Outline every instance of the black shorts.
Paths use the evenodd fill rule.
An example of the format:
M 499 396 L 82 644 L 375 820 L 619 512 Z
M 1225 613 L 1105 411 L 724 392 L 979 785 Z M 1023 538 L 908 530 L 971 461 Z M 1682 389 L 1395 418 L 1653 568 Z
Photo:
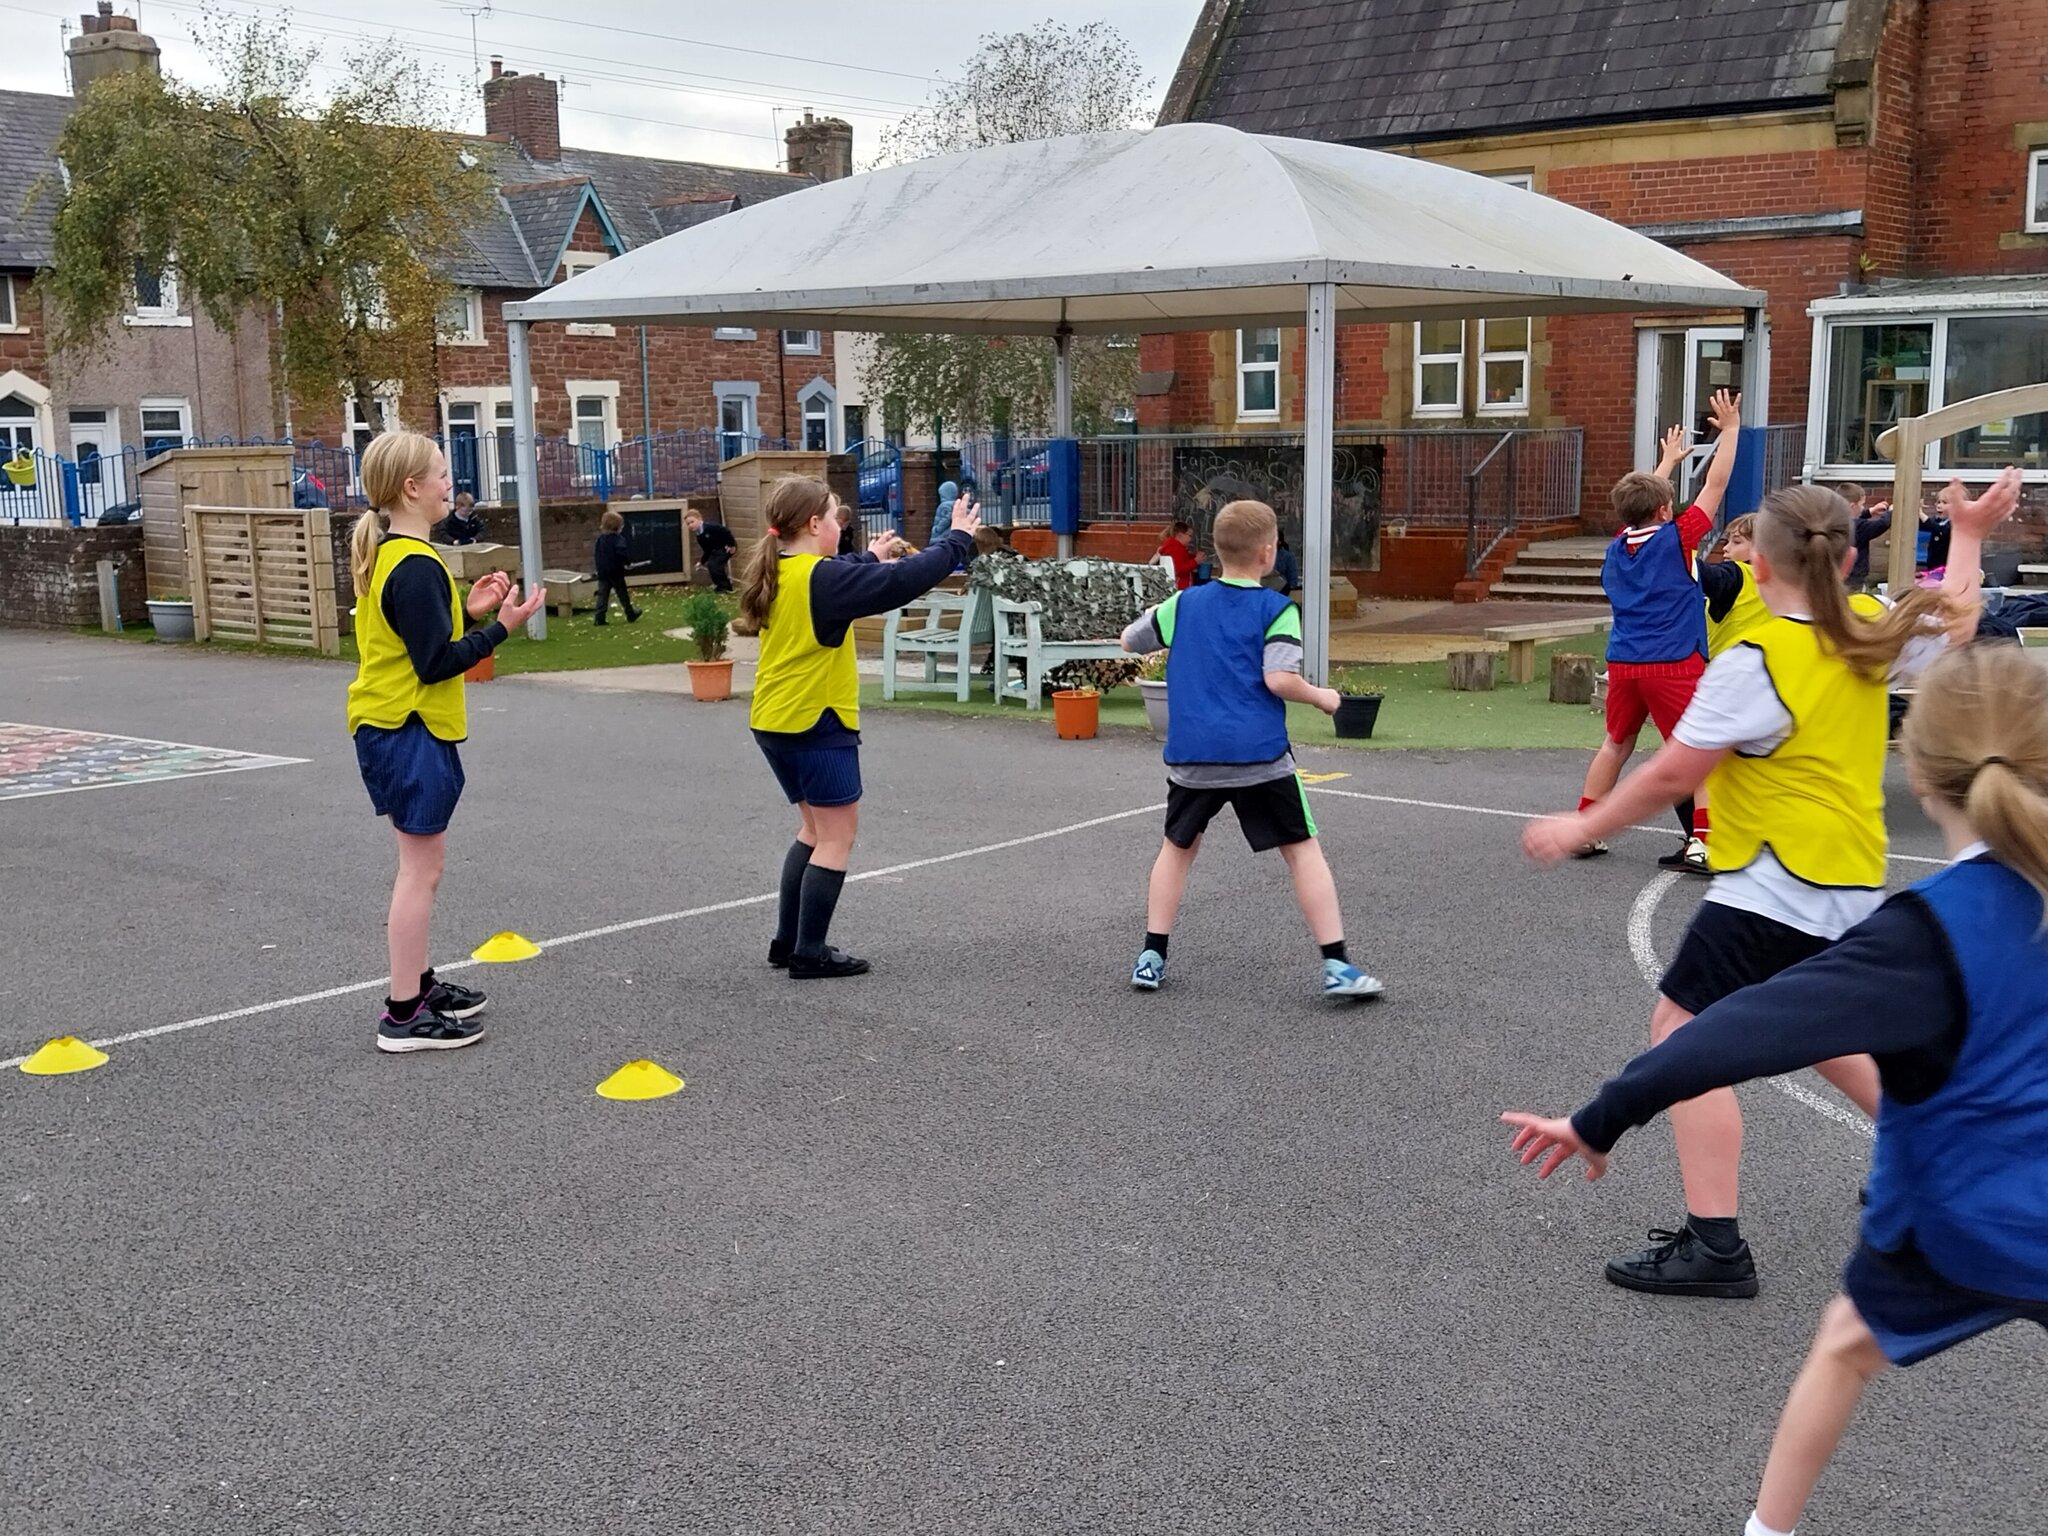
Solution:
M 2048 1329 L 2048 1303 L 2009 1300 L 1965 1289 L 1941 1277 L 1911 1243 L 1898 1253 L 1885 1253 L 1862 1241 L 1844 1269 L 1843 1289 L 1891 1364 L 1909 1366 L 2008 1322 L 2028 1320 Z
M 1298 776 L 1292 774 L 1250 785 L 1227 788 L 1199 788 L 1170 783 L 1164 836 L 1178 847 L 1188 849 L 1202 836 L 1211 821 L 1226 805 L 1234 809 L 1247 843 L 1256 852 L 1312 840 L 1318 833 Z
M 1831 947 L 1832 941 L 1802 932 L 1770 918 L 1717 902 L 1702 902 L 1676 954 L 1659 983 L 1659 992 L 1694 1016 L 1741 989 L 1762 982 Z

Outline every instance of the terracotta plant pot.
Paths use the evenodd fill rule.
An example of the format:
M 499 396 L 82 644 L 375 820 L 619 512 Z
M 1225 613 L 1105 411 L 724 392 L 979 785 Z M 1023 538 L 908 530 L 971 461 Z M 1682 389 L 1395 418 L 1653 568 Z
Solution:
M 493 680 L 495 675 L 495 654 L 487 655 L 464 674 L 466 681 L 479 683 Z
M 1060 739 L 1073 740 L 1093 739 L 1097 734 L 1099 719 L 1099 695 L 1093 691 L 1059 690 L 1053 693 L 1053 709 L 1056 734 Z
M 687 661 L 693 697 L 701 702 L 714 702 L 728 700 L 732 695 L 732 682 L 733 660 L 726 659 L 715 661 Z

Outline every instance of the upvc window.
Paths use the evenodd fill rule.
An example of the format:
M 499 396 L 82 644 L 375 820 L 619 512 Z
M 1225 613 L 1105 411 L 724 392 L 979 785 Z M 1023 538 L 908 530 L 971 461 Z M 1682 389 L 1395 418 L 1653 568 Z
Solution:
M 481 294 L 477 290 L 464 289 L 449 295 L 443 300 L 437 312 L 437 328 L 440 342 L 450 345 L 480 345 L 484 343 Z
M 1815 418 L 1821 429 L 1820 472 L 1887 476 L 1892 468 L 1876 447 L 1881 434 L 1899 421 L 1968 399 L 2048 379 L 2048 313 L 2018 311 L 1995 314 L 1914 314 L 1830 321 L 1825 325 L 1825 363 Z M 1987 423 L 1943 440 L 1934 450 L 1929 469 L 1986 475 L 2013 464 L 2032 474 L 2048 472 L 2048 412 Z
M 786 330 L 781 333 L 784 353 L 792 355 L 819 355 L 822 351 L 821 332 L 814 330 Z
M 15 298 L 14 280 L 13 276 L 0 276 L 0 331 L 15 331 L 23 329 L 18 320 Z
M 34 452 L 39 447 L 35 406 L 15 394 L 0 398 L 0 453 L 9 459 Z
M 1529 408 L 1530 341 L 1531 321 L 1524 319 L 1488 319 L 1480 322 L 1480 399 L 1477 410 L 1481 416 L 1524 416 Z
M 190 435 L 190 403 L 183 399 L 158 398 L 140 400 L 140 426 L 145 454 L 148 458 L 183 447 Z
M 154 268 L 139 260 L 134 268 L 133 308 L 125 320 L 129 325 L 171 325 L 190 324 L 189 317 L 180 314 L 178 286 L 175 273 L 170 267 Z
M 754 401 L 750 394 L 729 393 L 718 396 L 719 424 L 722 460 L 732 460 L 752 451 L 755 446 Z
M 562 280 L 566 281 L 600 266 L 610 259 L 607 252 L 580 251 L 567 253 L 562 260 Z M 608 323 L 586 322 L 576 322 L 565 325 L 565 333 L 573 335 L 610 337 L 616 334 L 614 326 Z
M 2048 149 L 2036 149 L 2030 153 L 2027 186 L 2025 230 L 2034 233 L 2048 233 Z
M 1237 331 L 1237 417 L 1241 420 L 1278 419 L 1278 387 L 1280 348 L 1280 332 L 1278 328 L 1259 328 Z
M 1415 324 L 1415 347 L 1414 414 L 1419 417 L 1458 416 L 1463 413 L 1465 357 L 1465 322 L 1461 320 L 1427 320 Z

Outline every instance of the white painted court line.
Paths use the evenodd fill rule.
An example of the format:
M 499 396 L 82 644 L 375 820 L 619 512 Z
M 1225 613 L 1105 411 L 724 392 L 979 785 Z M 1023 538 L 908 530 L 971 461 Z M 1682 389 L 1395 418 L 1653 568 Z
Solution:
M 1638 895 L 1628 917 L 1627 936 L 1630 950 L 1640 974 L 1653 991 L 1659 986 L 1664 967 L 1655 950 L 1652 932 L 1655 914 L 1662 897 L 1684 877 L 1675 872 L 1664 872 L 1653 878 Z M 1765 1080 L 1773 1087 L 1822 1116 L 1854 1129 L 1866 1137 L 1874 1137 L 1874 1126 L 1858 1112 L 1829 1100 L 1792 1077 L 1778 1077 Z
M 1026 835 L 848 875 L 848 883 L 888 877 L 1017 848 L 1165 810 L 1161 801 Z M 91 1045 L 101 1048 L 160 1037 L 278 1010 L 376 990 L 388 984 L 388 976 L 370 979 L 92 1040 Z M 770 892 L 626 921 L 537 941 L 543 950 L 777 901 L 778 893 Z M 435 967 L 440 974 L 473 968 L 484 962 L 466 959 Z M 29 1057 L 22 1055 L 0 1061 L 0 1070 L 16 1069 Z

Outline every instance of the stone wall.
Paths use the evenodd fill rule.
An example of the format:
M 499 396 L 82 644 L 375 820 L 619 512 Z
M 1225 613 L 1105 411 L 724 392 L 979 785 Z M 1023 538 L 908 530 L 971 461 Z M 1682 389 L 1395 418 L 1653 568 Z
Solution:
M 123 624 L 140 625 L 147 622 L 141 525 L 133 523 L 108 527 L 0 526 L 0 623 L 54 629 L 97 627 L 100 622 L 97 564 L 105 558 L 119 561 L 117 580 Z

